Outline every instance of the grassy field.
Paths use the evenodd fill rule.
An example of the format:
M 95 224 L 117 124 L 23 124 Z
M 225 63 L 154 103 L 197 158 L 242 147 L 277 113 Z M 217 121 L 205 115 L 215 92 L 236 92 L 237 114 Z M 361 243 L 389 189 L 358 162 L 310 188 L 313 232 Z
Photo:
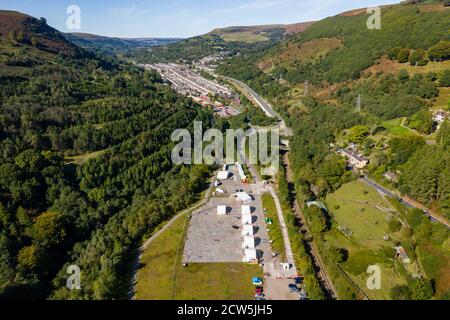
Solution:
M 285 249 L 284 242 L 281 230 L 279 224 L 279 220 L 274 200 L 270 194 L 267 193 L 262 196 L 262 200 L 263 206 L 267 211 L 265 215 L 274 221 L 272 225 L 268 226 L 270 231 L 269 232 L 269 238 L 273 241 L 272 246 L 273 251 L 279 254 L 282 261 L 286 260 L 285 259 Z
M 224 41 L 229 42 L 237 42 L 254 43 L 258 42 L 267 41 L 270 39 L 262 33 L 263 34 L 257 34 L 250 32 L 242 32 L 240 33 L 226 33 L 221 35 L 221 37 Z
M 335 247 L 347 249 L 350 257 L 357 252 L 368 250 L 379 250 L 384 247 L 388 247 L 392 248 L 392 258 L 394 258 L 394 253 L 393 249 L 396 241 L 403 242 L 402 232 L 393 234 L 389 232 L 388 222 L 393 216 L 394 210 L 390 203 L 369 186 L 360 181 L 355 181 L 345 185 L 333 194 L 329 195 L 326 199 L 326 204 L 330 211 L 333 217 L 335 227 L 347 227 L 352 233 L 349 238 L 335 228 L 326 234 L 326 241 Z M 367 276 L 364 274 L 358 276 L 354 275 L 347 271 L 347 275 L 368 295 L 370 299 L 390 299 L 390 289 L 396 285 L 406 284 L 406 280 L 398 268 L 404 268 L 403 264 L 397 263 L 392 260 L 382 259 L 377 265 L 381 268 L 382 274 L 382 286 L 381 290 L 368 290 L 366 286 Z M 385 235 L 390 235 L 390 241 L 382 240 Z M 416 270 L 414 263 L 410 269 Z M 346 270 L 345 262 L 342 267 Z
M 433 104 L 433 108 L 434 110 L 438 110 L 442 109 L 444 110 L 448 110 L 449 108 L 448 106 L 450 102 L 450 88 L 439 88 L 439 95 L 435 102 Z
M 430 62 L 424 66 L 412 66 L 408 63 L 399 63 L 395 61 L 389 60 L 386 56 L 379 60 L 379 63 L 365 70 L 373 73 L 380 72 L 388 73 L 397 74 L 403 69 L 405 70 L 412 76 L 419 73 L 424 74 L 431 72 L 439 74 L 446 70 L 450 69 L 450 60 L 445 61 L 441 62 Z
M 383 199 L 378 193 L 361 181 L 356 181 L 345 185 L 335 193 L 328 196 L 326 200 L 327 205 L 332 212 L 337 225 L 349 227 L 353 233 L 352 238 L 360 244 L 371 246 L 384 244 L 383 236 L 388 234 L 388 219 L 391 214 L 387 210 L 391 210 L 389 202 Z
M 64 158 L 70 163 L 77 164 L 75 165 L 80 165 L 84 163 L 89 160 L 96 158 L 102 155 L 105 151 L 106 150 L 100 150 L 102 151 L 98 151 L 81 155 L 77 156 L 68 157 Z
M 180 218 L 145 250 L 141 262 L 142 266 L 138 273 L 136 291 L 136 299 L 141 300 L 162 300 L 166 299 L 185 300 L 249 300 L 253 299 L 254 288 L 251 282 L 253 276 L 262 276 L 262 270 L 259 266 L 234 263 L 208 264 L 192 264 L 187 267 L 181 267 L 181 258 L 184 245 L 184 236 L 187 225 L 187 214 Z
M 407 127 L 402 125 L 406 119 L 404 118 L 398 118 L 391 120 L 387 121 L 382 124 L 387 130 L 388 134 L 395 136 L 400 136 L 402 137 L 413 134 L 413 135 L 417 135 L 417 133 L 413 130 Z

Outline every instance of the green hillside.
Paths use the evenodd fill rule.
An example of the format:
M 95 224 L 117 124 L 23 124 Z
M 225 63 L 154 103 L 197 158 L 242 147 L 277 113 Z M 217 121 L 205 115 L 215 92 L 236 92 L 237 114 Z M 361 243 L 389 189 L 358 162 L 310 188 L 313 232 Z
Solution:
M 41 20 L 13 12 L 0 11 L 0 276 L 0 299 L 127 299 L 133 258 L 143 236 L 176 212 L 196 201 L 210 170 L 201 166 L 189 168 L 174 165 L 170 159 L 172 144 L 170 137 L 175 129 L 189 127 L 194 120 L 209 122 L 211 116 L 208 111 L 202 111 L 189 99 L 180 96 L 163 84 L 159 75 L 111 60 L 98 58 L 69 42 L 57 31 Z M 82 269 L 82 290 L 69 291 L 66 287 L 67 266 L 76 264 Z M 180 190 L 173 197 L 170 189 Z
M 269 59 L 273 59 L 275 67 L 280 66 L 279 72 L 285 73 L 286 79 L 293 82 L 308 80 L 317 83 L 324 80 L 331 82 L 339 82 L 343 80 L 359 77 L 365 69 L 371 66 L 392 48 L 399 47 L 413 49 L 428 49 L 442 40 L 450 40 L 450 22 L 448 18 L 450 13 L 450 7 L 446 8 L 442 5 L 400 5 L 386 7 L 382 9 L 381 19 L 382 25 L 380 30 L 370 30 L 365 26 L 369 15 L 364 12 L 353 15 L 340 15 L 328 18 L 316 23 L 293 39 L 282 43 L 269 52 L 268 56 L 262 57 L 263 61 Z M 314 59 L 303 62 L 301 57 L 293 57 L 287 61 L 281 61 L 278 57 L 283 55 L 284 50 L 291 50 L 290 47 L 302 47 L 307 46 L 309 42 L 316 41 L 321 39 L 328 39 L 329 49 Z M 334 39 L 339 39 L 342 43 L 337 46 L 330 43 Z
M 191 38 L 172 44 L 154 47 L 149 50 L 145 49 L 138 50 L 128 56 L 138 60 L 139 62 L 146 63 L 166 61 L 177 61 L 182 60 L 190 62 L 211 55 L 226 51 L 232 54 L 249 50 L 253 50 L 260 51 L 268 48 L 289 35 L 296 34 L 304 31 L 314 23 L 310 22 L 287 25 L 250 26 L 244 27 L 232 27 L 216 29 L 205 35 Z

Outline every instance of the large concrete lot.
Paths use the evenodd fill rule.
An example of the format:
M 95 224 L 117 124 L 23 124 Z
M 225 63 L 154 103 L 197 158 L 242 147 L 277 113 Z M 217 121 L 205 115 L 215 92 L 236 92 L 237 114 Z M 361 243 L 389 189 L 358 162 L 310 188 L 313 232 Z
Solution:
M 270 252 L 270 245 L 267 243 L 268 237 L 259 196 L 252 194 L 251 186 L 240 181 L 236 166 L 230 166 L 229 171 L 233 174 L 228 181 L 222 181 L 220 188 L 227 192 L 222 195 L 216 195 L 211 198 L 208 204 L 193 213 L 188 231 L 184 250 L 183 259 L 184 263 L 207 263 L 230 262 L 242 262 L 243 260 L 241 208 L 242 204 L 231 196 L 238 191 L 242 190 L 250 194 L 254 200 L 248 204 L 252 209 L 253 220 L 254 224 L 256 248 L 261 259 Z M 217 206 L 222 205 L 229 207 L 228 215 L 219 216 L 217 213 Z

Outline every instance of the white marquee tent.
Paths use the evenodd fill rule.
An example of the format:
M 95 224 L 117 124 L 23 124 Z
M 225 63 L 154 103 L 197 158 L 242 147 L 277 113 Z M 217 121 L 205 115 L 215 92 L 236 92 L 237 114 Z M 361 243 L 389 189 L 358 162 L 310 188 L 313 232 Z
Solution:
M 247 225 L 252 225 L 253 223 L 253 217 L 250 215 L 243 215 L 242 218 L 242 223 L 244 226 Z
M 253 236 L 254 234 L 254 229 L 252 225 L 244 225 L 243 228 L 242 235 L 245 236 Z
M 227 180 L 229 179 L 229 175 L 230 175 L 229 171 L 219 171 L 218 174 L 218 180 Z
M 244 192 L 239 192 L 233 195 L 237 198 L 237 200 L 240 202 L 246 204 L 246 203 L 250 203 L 252 200 L 252 198 L 248 193 Z
M 254 249 L 255 247 L 255 238 L 252 236 L 245 236 L 243 242 L 243 248 L 246 249 Z
M 220 215 L 226 215 L 227 213 L 228 208 L 225 206 L 218 206 L 217 209 L 217 214 Z
M 251 207 L 248 205 L 243 205 L 241 209 L 242 211 L 242 215 L 251 215 Z
M 247 263 L 251 263 L 256 261 L 257 259 L 257 253 L 256 249 L 245 249 L 243 261 Z

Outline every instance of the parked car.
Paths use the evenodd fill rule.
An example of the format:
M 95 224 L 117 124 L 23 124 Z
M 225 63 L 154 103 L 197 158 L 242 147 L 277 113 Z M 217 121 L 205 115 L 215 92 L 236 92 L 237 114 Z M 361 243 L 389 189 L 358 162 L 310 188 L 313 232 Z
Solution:
M 289 287 L 290 292 L 295 293 L 300 293 L 300 289 L 296 286 L 298 285 L 293 284 L 289 284 L 288 289 Z
M 253 285 L 257 286 L 261 286 L 263 283 L 263 279 L 262 279 L 258 277 L 254 277 L 253 280 Z

